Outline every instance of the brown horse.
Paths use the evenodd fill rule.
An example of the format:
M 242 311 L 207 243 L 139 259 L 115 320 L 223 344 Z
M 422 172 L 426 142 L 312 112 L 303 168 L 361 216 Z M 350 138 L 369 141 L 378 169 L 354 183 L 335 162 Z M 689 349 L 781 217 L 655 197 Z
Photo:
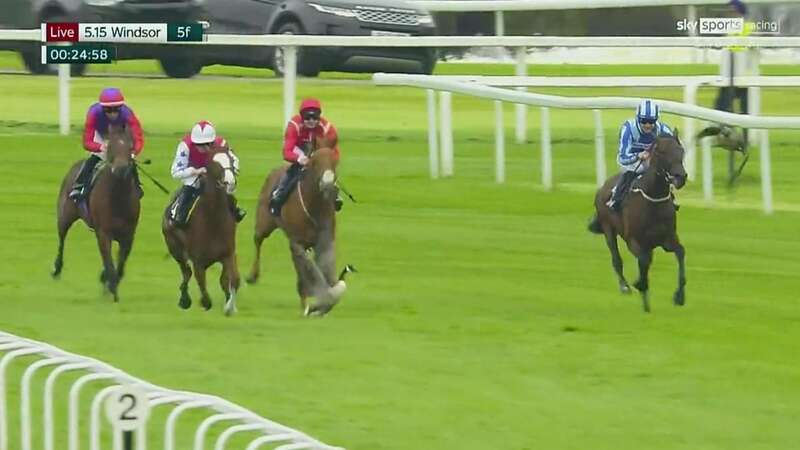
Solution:
M 169 205 L 162 221 L 162 232 L 169 251 L 180 267 L 183 277 L 180 287 L 181 294 L 178 305 L 187 310 L 191 305 L 191 299 L 188 292 L 188 283 L 192 275 L 192 270 L 189 265 L 190 260 L 202 295 L 201 303 L 206 311 L 213 306 L 206 287 L 206 269 L 216 262 L 222 263 L 222 271 L 219 282 L 226 298 L 224 313 L 229 316 L 236 312 L 235 296 L 240 284 L 240 278 L 236 261 L 235 242 L 236 223 L 230 211 L 230 196 L 236 185 L 236 174 L 228 147 L 215 147 L 210 150 L 212 158 L 206 169 L 206 174 L 200 177 L 201 192 L 194 206 L 186 227 L 182 229 L 174 226 L 169 217 Z
M 57 220 L 59 240 L 58 252 L 51 276 L 58 278 L 63 267 L 63 252 L 66 235 L 71 226 L 78 218 L 82 218 L 90 228 L 94 229 L 103 264 L 100 280 L 108 291 L 113 294 L 115 302 L 119 300 L 117 290 L 118 285 L 123 276 L 126 262 L 131 251 L 140 212 L 140 199 L 134 175 L 135 164 L 131 156 L 133 145 L 132 139 L 127 129 L 111 125 L 109 132 L 105 163 L 97 169 L 96 180 L 87 199 L 77 204 L 67 196 L 83 161 L 75 162 L 62 181 L 57 204 Z M 118 242 L 119 250 L 116 269 L 111 254 L 112 239 Z
M 334 205 L 338 189 L 335 182 L 337 162 L 334 157 L 333 144 L 322 139 L 317 139 L 308 164 L 303 170 L 298 183 L 282 208 L 280 217 L 273 216 L 269 211 L 269 203 L 272 190 L 289 166 L 285 165 L 270 172 L 261 190 L 257 210 L 254 239 L 256 255 L 250 274 L 247 279 L 248 283 L 255 283 L 259 277 L 262 242 L 277 228 L 281 228 L 289 240 L 291 254 L 297 275 L 297 289 L 304 315 L 324 315 L 336 305 L 346 289 L 343 277 L 346 271 L 337 279 L 335 272 L 335 231 L 336 225 Z M 308 259 L 306 251 L 314 250 L 314 260 Z M 318 300 L 312 304 L 307 301 L 307 297 L 314 297 Z
M 597 223 L 600 227 L 590 227 L 590 231 L 605 235 L 607 245 L 611 253 L 613 267 L 618 277 L 620 290 L 624 293 L 630 293 L 630 288 L 623 274 L 623 266 L 617 243 L 617 236 L 621 235 L 626 242 L 629 249 L 638 259 L 639 271 L 639 280 L 633 285 L 640 291 L 645 312 L 649 312 L 648 290 L 649 286 L 648 275 L 654 248 L 661 247 L 666 251 L 675 253 L 679 266 L 678 287 L 674 294 L 673 300 L 675 305 L 683 305 L 685 301 L 684 287 L 686 282 L 684 261 L 685 251 L 679 240 L 676 230 L 676 208 L 673 202 L 672 186 L 681 189 L 685 183 L 687 174 L 683 166 L 684 150 L 677 136 L 677 131 L 675 137 L 666 135 L 658 137 L 649 150 L 651 155 L 647 169 L 633 184 L 623 203 L 621 214 L 613 212 L 606 204 L 611 195 L 611 189 L 615 185 L 620 174 L 611 178 L 597 191 L 594 202 L 597 214 Z

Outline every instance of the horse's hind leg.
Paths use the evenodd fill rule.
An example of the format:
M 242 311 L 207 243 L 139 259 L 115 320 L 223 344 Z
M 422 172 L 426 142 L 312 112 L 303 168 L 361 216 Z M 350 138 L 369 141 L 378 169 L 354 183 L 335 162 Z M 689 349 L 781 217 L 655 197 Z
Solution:
M 664 250 L 675 253 L 679 268 L 678 275 L 678 286 L 673 297 L 673 303 L 677 306 L 683 306 L 685 303 L 685 286 L 686 282 L 685 271 L 685 249 L 680 243 L 677 234 L 669 243 L 663 246 Z
M 274 219 L 268 211 L 266 207 L 260 207 L 258 213 L 256 229 L 254 236 L 255 252 L 255 258 L 249 275 L 246 279 L 247 284 L 253 284 L 258 281 L 260 274 L 261 247 L 264 239 L 268 238 L 277 227 L 277 224 Z
M 238 270 L 236 266 L 236 259 L 234 254 L 223 260 L 223 269 L 220 278 L 220 285 L 225 294 L 226 298 L 224 309 L 225 316 L 229 316 L 237 312 L 235 298 L 239 287 L 240 281 Z
M 203 264 L 199 264 L 196 262 L 194 262 L 194 271 L 197 282 L 201 292 L 201 304 L 206 311 L 210 310 L 212 306 L 212 302 L 208 293 L 206 283 L 206 270 L 208 265 Z
M 111 252 L 111 238 L 106 232 L 98 230 L 96 232 L 96 236 L 103 263 L 103 270 L 101 274 L 101 282 L 103 282 L 108 290 L 114 297 L 115 302 L 119 301 L 117 290 L 119 281 L 112 257 Z
M 634 285 L 640 292 L 642 300 L 643 308 L 644 312 L 650 312 L 649 299 L 649 280 L 648 275 L 653 253 L 652 249 L 646 250 L 642 249 L 637 256 L 639 267 L 639 278 Z
M 61 199 L 59 206 L 57 223 L 59 243 L 58 250 L 51 274 L 53 278 L 57 279 L 59 277 L 63 267 L 63 256 L 64 246 L 67 234 L 73 223 L 78 219 L 78 215 L 76 207 L 72 204 L 70 200 L 65 199 Z M 70 201 L 70 204 L 65 203 Z
M 631 291 L 630 287 L 624 276 L 623 269 L 623 262 L 619 251 L 616 232 L 611 231 L 605 231 L 605 236 L 606 242 L 611 254 L 612 260 L 612 265 L 618 277 L 618 282 L 620 291 L 625 294 L 629 294 Z

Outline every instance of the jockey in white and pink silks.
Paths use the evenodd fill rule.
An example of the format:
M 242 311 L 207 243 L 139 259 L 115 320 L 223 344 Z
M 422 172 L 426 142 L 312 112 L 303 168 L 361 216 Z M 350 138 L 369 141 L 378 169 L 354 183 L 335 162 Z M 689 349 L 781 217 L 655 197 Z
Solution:
M 126 105 L 122 92 L 117 88 L 106 88 L 100 94 L 99 101 L 91 105 L 87 113 L 82 140 L 84 149 L 91 154 L 82 167 L 76 179 L 69 197 L 76 201 L 84 197 L 92 173 L 97 163 L 105 160 L 107 143 L 108 130 L 110 125 L 121 125 L 129 130 L 133 141 L 133 155 L 138 156 L 142 151 L 144 144 L 143 132 L 140 122 L 131 108 Z M 142 192 L 137 172 L 134 165 L 134 175 L 141 196 Z
M 222 136 L 218 136 L 214 127 L 210 122 L 203 120 L 194 125 L 190 133 L 184 136 L 178 144 L 176 155 L 171 168 L 172 177 L 180 180 L 183 185 L 169 211 L 171 218 L 177 226 L 181 227 L 186 225 L 191 207 L 200 192 L 198 182 L 199 176 L 206 173 L 206 168 L 211 160 L 209 150 L 213 147 L 227 147 L 228 143 Z M 247 215 L 244 210 L 238 207 L 233 192 L 229 192 L 231 212 L 238 223 Z M 230 148 L 228 152 L 232 160 L 234 173 L 239 173 L 239 159 Z

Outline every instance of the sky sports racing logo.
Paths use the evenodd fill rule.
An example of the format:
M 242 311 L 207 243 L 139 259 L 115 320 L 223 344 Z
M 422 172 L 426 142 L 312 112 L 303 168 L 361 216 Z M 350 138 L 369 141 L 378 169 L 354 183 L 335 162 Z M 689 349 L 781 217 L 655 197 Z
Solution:
M 676 22 L 676 27 L 677 31 L 684 31 L 690 34 L 711 35 L 745 34 L 760 35 L 776 35 L 780 34 L 780 24 L 775 21 L 769 21 L 765 20 L 745 22 L 743 18 L 702 18 L 692 21 L 685 18 Z

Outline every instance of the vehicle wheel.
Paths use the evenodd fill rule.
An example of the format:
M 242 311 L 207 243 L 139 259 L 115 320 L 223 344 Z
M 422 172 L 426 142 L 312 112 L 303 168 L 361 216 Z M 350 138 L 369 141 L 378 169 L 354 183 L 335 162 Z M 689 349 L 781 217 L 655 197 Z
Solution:
M 58 73 L 58 65 L 54 64 L 45 64 L 41 63 L 41 50 L 39 46 L 21 51 L 20 54 L 25 66 L 32 74 L 41 75 L 54 75 Z M 84 64 L 73 64 L 69 66 L 71 76 L 82 76 L 88 67 Z M 70 22 L 70 19 L 65 16 L 56 14 L 43 18 L 41 23 L 50 22 Z
M 203 65 L 191 59 L 170 57 L 169 59 L 160 59 L 159 61 L 163 71 L 168 76 L 172 78 L 190 78 L 199 73 L 202 69 Z
M 302 76 L 309 77 L 315 77 L 319 75 L 321 68 L 318 62 L 312 60 L 315 59 L 312 51 L 307 47 L 297 47 L 297 73 Z M 282 77 L 284 73 L 284 62 L 283 51 L 281 47 L 275 47 L 273 56 L 272 67 L 278 77 Z M 276 34 L 303 34 L 301 26 L 295 22 L 285 22 L 276 30 Z

